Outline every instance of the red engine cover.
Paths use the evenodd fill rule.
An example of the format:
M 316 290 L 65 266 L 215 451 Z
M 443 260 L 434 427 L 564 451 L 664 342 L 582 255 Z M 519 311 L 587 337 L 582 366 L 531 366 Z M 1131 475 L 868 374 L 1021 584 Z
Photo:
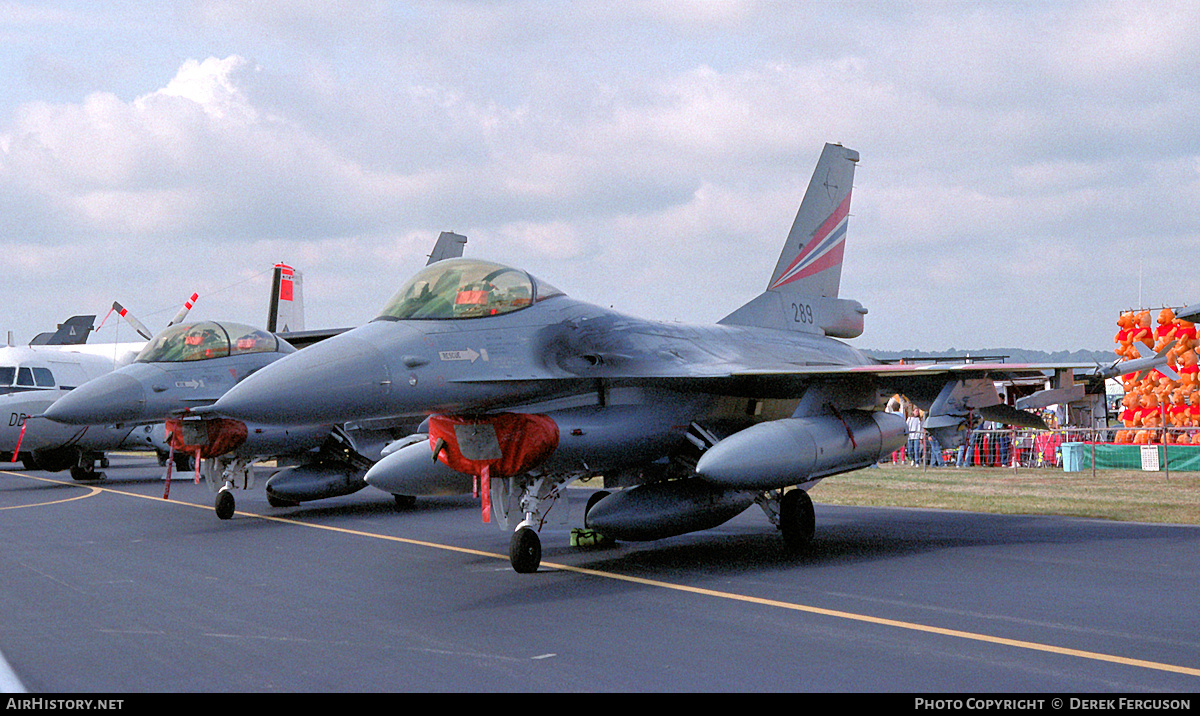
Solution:
M 465 474 L 481 476 L 487 468 L 488 477 L 508 477 L 524 473 L 534 468 L 551 455 L 558 445 L 559 433 L 557 424 L 548 416 L 537 414 L 502 413 L 493 415 L 472 417 L 436 415 L 430 416 L 429 435 L 431 449 L 436 449 L 439 438 L 446 442 L 437 458 L 452 469 Z
M 184 452 L 195 455 L 198 451 L 201 458 L 210 458 L 225 454 L 237 448 L 246 441 L 248 433 L 246 425 L 240 421 L 223 418 L 214 418 L 201 421 L 191 420 L 185 421 L 170 419 L 166 420 L 166 432 L 170 446 L 177 452 Z

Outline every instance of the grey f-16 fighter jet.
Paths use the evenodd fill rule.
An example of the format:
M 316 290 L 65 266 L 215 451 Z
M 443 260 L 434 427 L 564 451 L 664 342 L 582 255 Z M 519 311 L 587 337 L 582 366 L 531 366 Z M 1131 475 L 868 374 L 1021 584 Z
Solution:
M 509 557 L 516 572 L 535 572 L 541 562 L 540 528 L 574 479 L 600 475 L 621 487 L 588 505 L 584 524 L 615 540 L 651 540 L 714 527 L 758 502 L 791 546 L 805 545 L 814 535 L 814 512 L 806 491 L 822 478 L 871 465 L 906 443 L 905 419 L 882 408 L 896 392 L 925 409 L 947 448 L 968 412 L 1014 424 L 1040 424 L 1040 419 L 1000 403 L 993 380 L 1042 372 L 1040 367 L 997 363 L 906 365 L 882 364 L 839 340 L 860 335 L 866 308 L 838 294 L 857 151 L 826 144 L 765 292 L 712 326 L 695 326 L 639 319 L 574 299 L 521 269 L 477 259 L 454 259 L 430 265 L 403 285 L 374 321 L 272 363 L 232 388 L 211 409 L 242 420 L 295 425 L 375 419 L 426 417 L 418 436 L 398 444 L 366 474 L 367 481 L 393 493 L 431 494 L 474 486 L 481 494 L 486 520 L 495 507 L 499 522 L 513 530 Z

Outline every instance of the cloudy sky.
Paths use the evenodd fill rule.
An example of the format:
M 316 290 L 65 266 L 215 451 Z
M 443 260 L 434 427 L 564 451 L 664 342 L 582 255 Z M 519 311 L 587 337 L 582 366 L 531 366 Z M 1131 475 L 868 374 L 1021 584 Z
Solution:
M 870 309 L 858 348 L 939 350 L 1020 346 L 1043 350 L 1110 349 L 1120 310 L 1200 302 L 1200 7 L 1196 2 L 595 2 L 357 2 L 285 0 L 186 2 L 0 2 L 0 278 L 0 325 L 21 343 L 75 313 L 104 314 L 116 299 L 157 331 L 193 290 L 202 295 L 191 316 L 264 324 L 270 266 L 281 260 L 302 269 L 308 328 L 349 326 L 368 321 L 424 259 L 440 230 L 468 235 L 467 254 L 519 265 L 576 297 L 654 319 L 713 323 L 764 289 L 823 143 L 838 142 L 860 151 L 841 291 Z M 96 341 L 131 337 L 130 328 L 111 319 Z

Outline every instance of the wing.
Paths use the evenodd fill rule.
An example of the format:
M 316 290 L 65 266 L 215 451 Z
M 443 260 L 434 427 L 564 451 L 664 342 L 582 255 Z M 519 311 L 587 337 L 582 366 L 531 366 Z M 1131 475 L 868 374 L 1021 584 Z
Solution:
M 503 385 L 532 381 L 561 382 L 563 390 L 586 389 L 600 381 L 609 386 L 637 386 L 761 399 L 800 400 L 815 386 L 832 386 L 860 406 L 865 402 L 876 404 L 899 392 L 934 415 L 962 416 L 972 409 L 988 419 L 1013 424 L 1043 425 L 1035 415 L 1002 407 L 993 381 L 1049 377 L 1060 371 L 1094 369 L 1084 364 L 1024 364 L 967 362 L 881 363 L 840 342 L 821 336 L 739 327 L 694 327 L 646 322 L 621 316 L 607 315 L 564 324 L 542 351 L 548 369 L 525 378 L 498 378 L 486 372 L 459 375 L 450 382 Z

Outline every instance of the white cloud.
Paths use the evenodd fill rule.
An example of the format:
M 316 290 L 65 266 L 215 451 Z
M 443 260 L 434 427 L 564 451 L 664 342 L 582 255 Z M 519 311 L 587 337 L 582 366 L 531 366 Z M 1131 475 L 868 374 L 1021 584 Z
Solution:
M 146 97 L 141 97 L 133 103 L 136 108 L 144 110 L 149 98 L 154 96 L 179 97 L 193 102 L 201 107 L 205 113 L 217 120 L 225 119 L 232 112 L 240 123 L 254 123 L 257 119 L 257 111 L 251 106 L 238 86 L 234 84 L 233 74 L 243 69 L 247 63 L 243 58 L 232 55 L 222 60 L 212 57 L 200 62 L 190 59 L 185 61 L 174 78 L 163 88 Z
M 469 233 L 468 251 L 519 263 L 568 292 L 653 317 L 714 320 L 764 284 L 823 141 L 839 141 L 861 151 L 842 291 L 870 308 L 863 346 L 938 348 L 949 325 L 983 344 L 995 333 L 1055 339 L 1036 330 L 955 319 L 1003 307 L 1036 322 L 1047 300 L 1024 284 L 1048 285 L 1073 316 L 1089 313 L 1086 341 L 1106 343 L 1110 331 L 1094 290 L 1097 276 L 1135 255 L 1183 302 L 1195 300 L 1186 257 L 1171 252 L 1200 242 L 1193 206 L 1200 197 L 1197 64 L 1192 4 L 853 4 L 671 3 L 568 6 L 535 2 L 406 5 L 213 2 L 175 9 L 174 20 L 151 38 L 107 14 L 70 23 L 71 39 L 105 49 L 127 37 L 131 65 L 147 68 L 135 92 L 101 83 L 74 99 L 21 100 L 0 117 L 0 243 L 46 275 L 19 279 L 28 293 L 52 285 L 76 285 L 80 258 L 104 254 L 89 266 L 92 280 L 112 284 L 135 272 L 120 257 L 138 256 L 138 270 L 159 278 L 179 269 L 215 288 L 235 266 L 290 260 L 306 271 L 310 323 L 344 324 L 374 310 L 419 263 L 441 229 Z M 1104 285 L 1112 300 L 1137 301 L 1137 281 L 1118 274 Z M 63 73 L 94 77 L 62 50 L 52 55 Z M 58 290 L 45 309 L 65 313 L 70 292 Z M 249 318 L 258 321 L 260 300 L 247 298 Z M 29 333 L 66 316 L 42 317 Z M 37 19 L 21 23 L 22 32 L 39 32 Z M 146 288 L 171 293 L 164 277 Z

